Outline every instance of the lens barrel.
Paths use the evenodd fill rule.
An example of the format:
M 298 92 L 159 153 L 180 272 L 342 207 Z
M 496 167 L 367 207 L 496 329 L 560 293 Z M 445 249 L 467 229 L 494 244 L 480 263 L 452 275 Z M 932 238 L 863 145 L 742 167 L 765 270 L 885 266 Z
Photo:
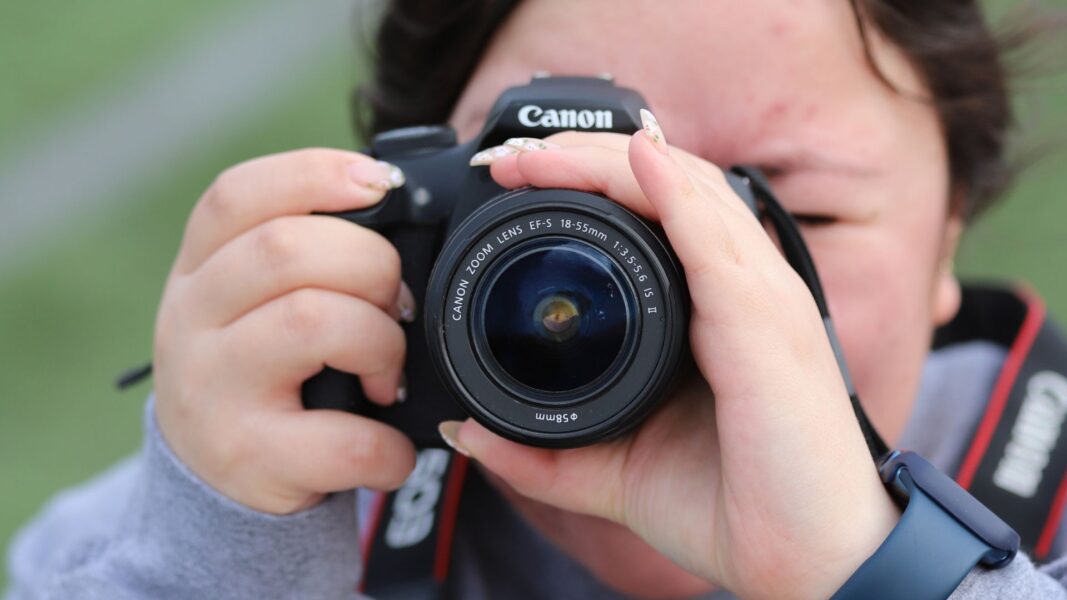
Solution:
M 673 382 L 687 348 L 688 298 L 679 264 L 661 234 L 644 221 L 604 196 L 570 190 L 528 188 L 499 195 L 482 205 L 457 226 L 443 246 L 427 287 L 425 317 L 430 355 L 442 380 L 469 414 L 495 433 L 523 443 L 548 447 L 575 447 L 608 439 L 633 427 L 651 410 Z

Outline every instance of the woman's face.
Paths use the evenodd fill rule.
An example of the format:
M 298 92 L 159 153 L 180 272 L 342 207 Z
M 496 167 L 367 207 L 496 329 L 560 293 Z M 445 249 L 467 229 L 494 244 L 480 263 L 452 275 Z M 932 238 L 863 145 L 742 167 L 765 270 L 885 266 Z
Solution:
M 671 143 L 723 167 L 743 163 L 764 167 L 783 204 L 798 217 L 821 277 L 854 380 L 873 422 L 890 442 L 898 437 L 910 412 L 933 327 L 955 314 L 959 292 L 947 268 L 959 231 L 958 221 L 947 216 L 950 194 L 945 143 L 934 110 L 906 96 L 923 89 L 915 72 L 895 49 L 875 38 L 871 49 L 883 73 L 906 94 L 895 93 L 881 81 L 866 60 L 852 9 L 846 0 L 752 0 L 733 2 L 702 0 L 526 0 L 494 38 L 450 119 L 464 138 L 479 131 L 489 107 L 504 88 L 525 83 L 536 70 L 559 75 L 614 74 L 616 83 L 642 92 Z M 561 521 L 543 516 L 533 519 L 545 529 L 555 529 Z M 557 541 L 567 534 L 547 530 Z

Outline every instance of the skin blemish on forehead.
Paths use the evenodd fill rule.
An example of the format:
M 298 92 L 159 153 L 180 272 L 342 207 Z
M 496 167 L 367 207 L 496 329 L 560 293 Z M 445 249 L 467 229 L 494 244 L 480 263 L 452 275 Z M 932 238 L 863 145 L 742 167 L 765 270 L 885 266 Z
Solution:
M 787 117 L 792 105 L 784 100 L 778 100 L 771 103 L 769 107 L 765 110 L 761 116 L 762 119 L 773 120 L 782 119 Z
M 776 37 L 784 37 L 792 33 L 793 27 L 788 21 L 782 20 L 773 20 L 769 26 L 770 33 Z

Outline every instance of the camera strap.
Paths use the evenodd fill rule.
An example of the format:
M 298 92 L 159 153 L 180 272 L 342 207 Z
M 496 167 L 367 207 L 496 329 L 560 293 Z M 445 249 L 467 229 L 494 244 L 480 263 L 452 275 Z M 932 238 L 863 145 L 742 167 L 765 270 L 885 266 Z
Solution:
M 888 446 L 871 423 L 862 406 L 855 388 L 833 325 L 828 306 L 814 263 L 793 217 L 780 203 L 762 174 L 758 169 L 748 166 L 736 166 L 729 171 L 732 176 L 740 177 L 752 193 L 753 198 L 746 198 L 743 187 L 738 191 L 745 202 L 756 211 L 758 217 L 771 223 L 778 237 L 782 251 L 787 261 L 806 284 L 816 303 L 840 370 L 859 426 L 875 464 L 881 464 L 883 458 L 889 454 Z
M 937 333 L 934 348 L 975 340 L 991 341 L 1009 350 L 956 476 L 957 483 L 1018 531 L 1024 547 L 1037 562 L 1048 559 L 1058 533 L 1067 499 L 1067 436 L 1061 435 L 1067 410 L 1067 339 L 1048 317 L 1043 302 L 1032 294 L 988 287 L 966 287 L 960 311 L 953 321 Z
M 377 600 L 436 600 L 442 598 L 451 562 L 452 544 L 461 496 L 468 470 L 468 458 L 451 451 L 437 448 L 427 448 L 419 451 L 415 469 L 402 486 L 394 492 L 379 495 L 370 520 L 366 525 L 362 541 L 363 575 L 359 590 Z

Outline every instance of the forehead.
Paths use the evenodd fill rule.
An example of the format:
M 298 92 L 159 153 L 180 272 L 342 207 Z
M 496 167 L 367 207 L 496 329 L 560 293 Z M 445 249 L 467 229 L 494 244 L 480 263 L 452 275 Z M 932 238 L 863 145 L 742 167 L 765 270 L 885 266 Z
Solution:
M 742 150 L 726 140 L 744 140 L 746 148 L 780 144 L 792 136 L 805 136 L 809 145 L 831 136 L 870 136 L 869 126 L 888 92 L 866 62 L 853 11 L 847 0 L 669 0 L 524 0 L 494 38 L 457 107 L 452 121 L 463 135 L 475 133 L 495 97 L 506 87 L 527 82 L 531 73 L 540 70 L 560 75 L 611 72 L 619 84 L 640 90 L 664 124 L 684 122 L 688 132 L 679 137 L 677 124 L 673 141 L 713 160 L 726 156 L 735 159 Z M 884 69 L 903 72 L 892 52 L 882 51 Z M 824 120 L 834 116 L 834 132 L 826 131 Z

